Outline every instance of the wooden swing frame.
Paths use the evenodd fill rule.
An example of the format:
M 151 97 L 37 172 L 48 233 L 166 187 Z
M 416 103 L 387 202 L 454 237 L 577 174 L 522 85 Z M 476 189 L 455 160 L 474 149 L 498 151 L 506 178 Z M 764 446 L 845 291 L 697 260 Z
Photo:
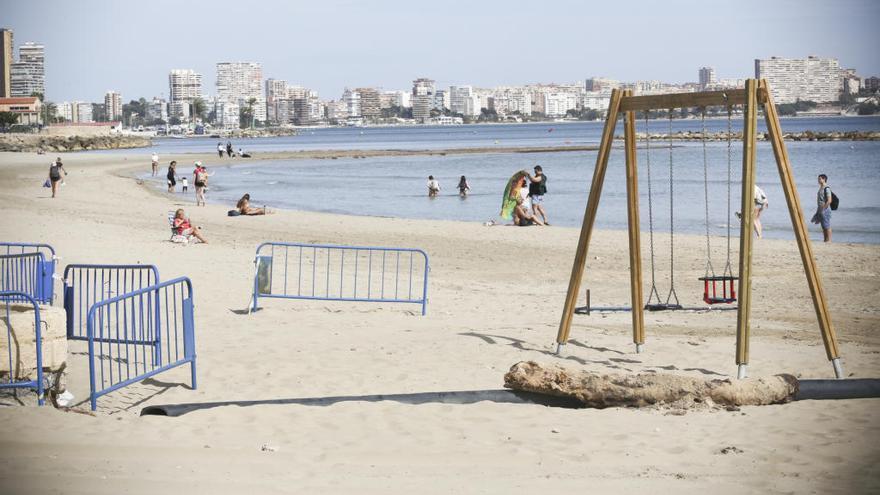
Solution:
M 843 377 L 837 340 L 809 237 L 787 150 L 784 143 L 778 115 L 767 80 L 747 79 L 744 89 L 659 95 L 633 96 L 631 90 L 613 90 L 603 132 L 556 341 L 558 354 L 569 338 L 571 325 L 603 186 L 619 113 L 624 113 L 624 133 L 626 172 L 629 257 L 631 287 L 633 342 L 640 353 L 645 341 L 637 161 L 635 124 L 637 111 L 670 110 L 678 108 L 744 105 L 741 212 L 736 350 L 737 378 L 745 378 L 749 359 L 752 255 L 753 237 L 751 233 L 754 216 L 753 199 L 754 195 L 758 106 L 762 106 L 768 132 L 801 258 L 827 356 L 832 363 L 837 378 Z

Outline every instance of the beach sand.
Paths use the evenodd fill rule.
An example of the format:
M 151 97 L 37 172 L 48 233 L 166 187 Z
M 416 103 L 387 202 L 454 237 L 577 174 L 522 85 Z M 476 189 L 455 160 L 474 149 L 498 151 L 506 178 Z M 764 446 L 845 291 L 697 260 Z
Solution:
M 646 352 L 634 354 L 629 314 L 575 316 L 570 342 L 559 357 L 552 353 L 578 234 L 578 229 L 489 227 L 473 223 L 358 217 L 289 211 L 263 217 L 227 218 L 228 204 L 195 208 L 193 194 L 169 196 L 138 184 L 132 175 L 150 170 L 148 154 L 62 154 L 69 175 L 56 200 L 41 186 L 51 157 L 0 152 L 0 225 L 5 241 L 50 243 L 66 263 L 154 263 L 164 279 L 187 275 L 194 283 L 199 388 L 189 390 L 187 366 L 102 397 L 95 415 L 36 407 L 33 394 L 24 398 L 25 406 L 0 407 L 0 493 L 467 493 L 538 492 L 769 493 L 878 492 L 880 400 L 806 401 L 728 411 L 702 408 L 686 412 L 662 408 L 563 409 L 531 404 L 494 403 L 412 405 L 394 401 L 348 400 L 325 406 L 275 405 L 217 407 L 176 417 L 138 416 L 143 407 L 155 404 L 500 389 L 509 366 L 524 359 L 607 373 L 664 372 L 706 378 L 734 377 L 735 314 L 648 313 Z M 258 314 L 242 315 L 251 295 L 254 249 L 262 241 L 316 242 L 424 248 L 431 260 L 428 314 L 422 318 L 416 305 L 267 300 Z M 750 377 L 787 373 L 810 378 L 833 378 L 822 344 L 795 241 L 761 240 L 755 243 Z M 838 335 L 844 368 L 849 377 L 880 377 L 880 342 L 875 332 L 880 320 L 880 245 L 814 244 Z M 594 235 L 585 278 L 594 305 L 629 304 L 626 232 L 600 231 Z M 684 305 L 700 305 L 704 237 L 677 235 L 677 291 Z M 211 243 L 183 246 L 168 242 L 167 212 L 183 206 Z M 88 412 L 85 346 L 72 343 L 70 386 L 78 411 Z M 178 157 L 180 173 L 191 173 L 192 156 Z

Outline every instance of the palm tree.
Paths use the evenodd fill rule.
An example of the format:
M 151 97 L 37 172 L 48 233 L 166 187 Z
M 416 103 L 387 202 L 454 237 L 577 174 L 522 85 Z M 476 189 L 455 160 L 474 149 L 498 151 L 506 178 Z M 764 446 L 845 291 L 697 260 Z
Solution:
M 247 100 L 248 112 L 250 116 L 251 120 L 250 128 L 254 127 L 255 116 L 253 108 L 257 101 L 256 97 L 252 97 Z
M 199 97 L 192 100 L 191 105 L 191 114 L 193 118 L 197 117 L 201 120 L 204 120 L 204 116 L 206 111 L 206 102 L 201 98 Z

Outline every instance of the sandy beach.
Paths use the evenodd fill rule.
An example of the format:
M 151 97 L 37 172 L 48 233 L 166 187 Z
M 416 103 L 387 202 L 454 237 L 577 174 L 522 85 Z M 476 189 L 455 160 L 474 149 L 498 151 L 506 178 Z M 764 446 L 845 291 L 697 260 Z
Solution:
M 734 410 L 646 408 L 570 409 L 486 401 L 469 404 L 413 404 L 373 400 L 372 395 L 501 389 L 504 374 L 515 362 L 530 360 L 607 373 L 669 373 L 708 378 L 734 378 L 735 313 L 647 313 L 647 352 L 634 353 L 629 314 L 575 316 L 570 342 L 560 357 L 552 353 L 578 234 L 578 229 L 489 227 L 476 223 L 345 216 L 286 210 L 262 217 L 226 217 L 230 205 L 195 206 L 194 194 L 171 196 L 139 183 L 134 177 L 150 170 L 147 152 L 127 154 L 61 154 L 69 174 L 56 200 L 42 185 L 52 155 L 0 153 L 0 227 L 5 241 L 50 243 L 66 263 L 144 263 L 157 265 L 164 279 L 187 275 L 194 283 L 199 388 L 188 388 L 188 368 L 176 369 L 102 398 L 97 413 L 89 413 L 85 345 L 73 342 L 68 362 L 76 412 L 36 406 L 32 394 L 21 405 L 4 397 L 0 411 L 0 492 L 5 493 L 407 493 L 643 492 L 664 493 L 876 493 L 879 489 L 880 400 L 806 401 Z M 414 247 L 426 250 L 432 264 L 426 317 L 414 305 L 268 300 L 257 314 L 243 314 L 251 294 L 254 250 L 263 241 Z M 755 243 L 750 377 L 788 373 L 807 378 L 831 378 L 795 241 L 761 240 Z M 880 297 L 880 245 L 814 244 L 848 378 L 880 378 Z M 584 281 L 596 306 L 629 304 L 626 232 L 602 230 L 594 235 Z M 701 305 L 704 237 L 677 235 L 677 291 L 684 305 Z M 142 408 L 156 404 L 353 396 L 330 405 L 269 405 L 215 407 L 177 417 L 139 416 Z M 168 242 L 167 211 L 183 207 L 210 243 L 184 246 Z M 210 168 L 212 155 L 162 156 L 163 161 L 177 158 L 180 173 L 191 174 L 193 159 L 204 159 Z M 579 149 L 583 154 L 593 162 L 596 152 Z

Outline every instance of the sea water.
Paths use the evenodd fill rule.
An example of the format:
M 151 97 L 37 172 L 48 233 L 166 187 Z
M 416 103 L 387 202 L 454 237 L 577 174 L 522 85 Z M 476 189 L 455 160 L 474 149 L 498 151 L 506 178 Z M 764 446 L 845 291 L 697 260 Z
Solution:
M 570 152 L 449 154 L 444 155 L 322 159 L 270 160 L 225 159 L 205 164 L 215 173 L 210 180 L 209 201 L 233 205 L 243 193 L 251 193 L 251 205 L 359 215 L 454 220 L 475 222 L 498 221 L 503 187 L 514 172 L 540 164 L 548 177 L 545 206 L 550 224 L 573 227 L 581 225 L 596 159 L 596 151 Z M 725 235 L 729 223 L 736 237 L 739 225 L 733 212 L 740 210 L 742 141 L 733 141 L 730 151 L 730 182 L 728 178 L 728 150 L 726 141 L 706 143 L 705 180 L 702 142 L 673 142 L 671 153 L 673 179 L 670 185 L 670 149 L 667 140 L 650 141 L 651 196 L 648 189 L 648 154 L 643 140 L 637 152 L 642 229 L 648 229 L 650 203 L 655 231 L 667 233 L 671 223 L 676 233 L 705 234 L 708 195 L 708 224 L 711 235 Z M 502 146 L 554 146 L 598 144 L 602 123 L 546 124 L 345 129 L 317 129 L 296 137 L 259 139 L 242 147 L 258 156 L 260 150 L 303 149 L 436 149 Z M 809 220 L 816 208 L 817 175 L 824 172 L 842 204 L 832 218 L 835 242 L 880 243 L 880 142 L 858 141 L 812 142 L 786 141 L 805 217 Z M 770 143 L 758 142 L 757 182 L 767 194 L 771 205 L 762 215 L 765 237 L 792 238 L 792 229 Z M 597 228 L 626 229 L 626 192 L 622 142 L 618 141 L 612 151 L 597 218 Z M 784 119 L 783 131 L 880 130 L 879 118 Z M 158 144 L 162 153 L 195 151 L 201 141 L 175 140 Z M 436 199 L 427 197 L 426 176 L 433 175 L 441 182 L 442 192 Z M 672 131 L 700 130 L 700 121 L 675 120 Z M 460 198 L 456 187 L 461 175 L 465 175 L 472 189 L 466 198 Z M 706 121 L 710 133 L 726 129 L 726 118 Z M 648 123 L 651 133 L 666 133 L 667 122 L 660 120 Z M 809 224 L 813 239 L 821 239 L 821 228 Z M 638 132 L 644 131 L 644 122 L 639 122 Z M 187 164 L 178 170 L 189 173 Z M 670 200 L 674 213 L 670 218 Z

